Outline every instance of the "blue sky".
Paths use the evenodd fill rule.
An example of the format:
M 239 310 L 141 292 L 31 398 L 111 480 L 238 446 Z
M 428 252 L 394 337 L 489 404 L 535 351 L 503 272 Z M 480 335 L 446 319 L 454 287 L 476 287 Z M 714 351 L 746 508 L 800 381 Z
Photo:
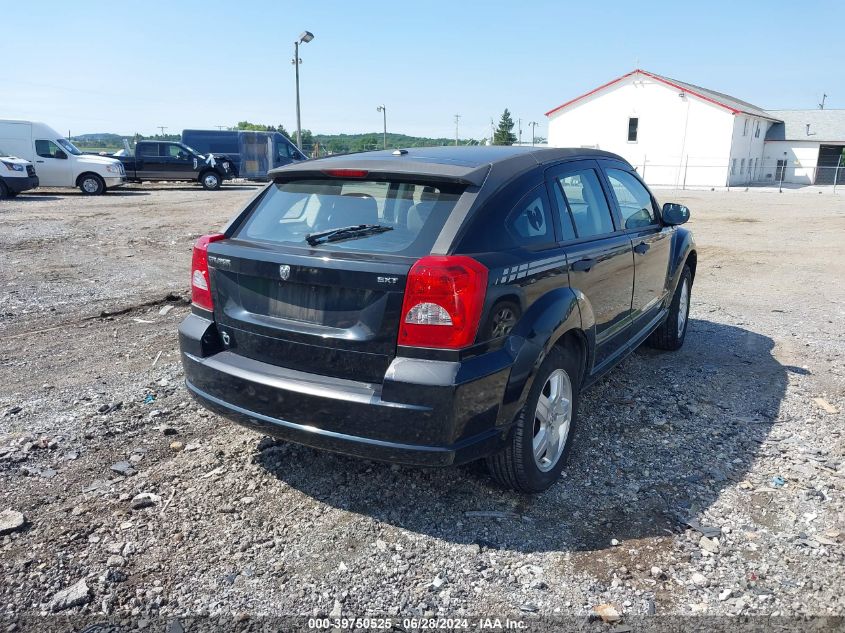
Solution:
M 233 124 L 242 119 L 295 129 L 294 72 L 291 64 L 293 40 L 307 28 L 316 38 L 301 48 L 302 127 L 324 133 L 380 131 L 382 119 L 375 106 L 386 104 L 389 130 L 422 136 L 454 136 L 454 114 L 460 114 L 460 137 L 484 138 L 505 107 L 523 121 L 524 139 L 530 139 L 529 121 L 538 121 L 537 135 L 546 136 L 546 110 L 637 67 L 724 92 L 766 108 L 813 108 L 826 91 L 828 108 L 845 108 L 845 76 L 841 63 L 845 3 L 840 0 L 743 2 L 664 2 L 466 1 L 379 1 L 217 2 L 209 0 L 34 1 L 4 2 L 0 14 L 0 39 L 5 56 L 0 91 L 0 117 L 42 120 L 64 132 L 153 133 L 160 124 L 170 131 Z

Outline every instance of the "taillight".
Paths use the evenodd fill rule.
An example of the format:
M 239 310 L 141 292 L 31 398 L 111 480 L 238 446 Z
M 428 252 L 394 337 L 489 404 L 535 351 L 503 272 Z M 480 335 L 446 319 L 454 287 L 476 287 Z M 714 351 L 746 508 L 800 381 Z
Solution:
M 356 169 L 341 168 L 339 169 L 326 169 L 321 171 L 325 174 L 332 177 L 343 178 L 366 178 L 368 175 L 368 170 Z
M 224 239 L 224 234 L 212 234 L 199 237 L 195 243 L 193 249 L 191 281 L 191 300 L 193 304 L 201 308 L 211 311 L 213 310 L 213 301 L 210 289 L 210 279 L 208 265 L 208 244 Z
M 398 341 L 398 345 L 432 348 L 459 349 L 472 344 L 476 336 L 486 294 L 488 275 L 487 268 L 474 259 L 464 256 L 427 256 L 417 261 L 409 272 L 406 285 Z

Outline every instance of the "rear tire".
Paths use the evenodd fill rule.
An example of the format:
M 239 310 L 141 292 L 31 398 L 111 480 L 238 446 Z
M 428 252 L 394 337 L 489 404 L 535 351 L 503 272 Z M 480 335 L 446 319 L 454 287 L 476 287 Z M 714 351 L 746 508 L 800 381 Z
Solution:
M 540 366 L 524 406 L 517 415 L 508 445 L 499 452 L 486 459 L 488 470 L 492 478 L 504 486 L 520 492 L 537 493 L 546 490 L 556 482 L 568 459 L 577 418 L 581 369 L 580 353 L 570 347 L 562 348 L 555 345 Z
M 104 181 L 98 174 L 83 174 L 78 181 L 78 186 L 84 195 L 100 195 L 106 192 L 106 186 Z
M 684 342 L 689 320 L 689 312 L 692 280 L 691 269 L 685 265 L 671 302 L 667 318 L 649 337 L 646 342 L 649 346 L 659 349 L 674 351 L 680 349 Z
M 199 180 L 205 190 L 215 190 L 219 189 L 222 183 L 222 180 L 217 172 L 211 171 L 207 171 L 200 175 Z
M 484 325 L 479 336 L 479 340 L 490 340 L 503 337 L 508 336 L 517 323 L 521 315 L 521 310 L 519 305 L 511 301 L 502 301 L 494 306 L 487 321 Z

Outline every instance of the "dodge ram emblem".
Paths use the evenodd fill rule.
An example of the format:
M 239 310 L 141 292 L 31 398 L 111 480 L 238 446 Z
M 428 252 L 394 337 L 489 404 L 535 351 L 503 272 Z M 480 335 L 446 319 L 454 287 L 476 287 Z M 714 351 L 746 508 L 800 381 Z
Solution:
M 289 280 L 291 269 L 290 265 L 284 264 L 279 265 L 279 272 L 281 280 L 285 281 Z

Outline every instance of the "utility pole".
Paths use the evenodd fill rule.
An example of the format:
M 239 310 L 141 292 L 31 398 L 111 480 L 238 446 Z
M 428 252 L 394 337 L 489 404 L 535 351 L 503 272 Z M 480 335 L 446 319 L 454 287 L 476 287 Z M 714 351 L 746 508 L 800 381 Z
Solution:
M 819 109 L 824 109 L 825 105 L 826 97 L 829 95 L 823 94 L 823 96 L 820 104 L 818 104 Z
M 161 131 L 161 136 L 164 136 L 165 134 L 165 130 L 168 128 L 165 126 L 157 126 Z
M 533 121 L 528 124 L 532 127 L 532 146 L 536 145 L 535 144 L 535 137 L 536 127 L 538 123 Z
M 518 144 L 521 145 L 522 141 L 522 135 L 521 118 L 518 118 Z
M 217 125 L 218 130 L 224 130 L 226 127 L 227 126 Z
M 377 111 L 383 113 L 383 148 L 387 150 L 386 129 L 386 106 L 382 104 L 382 105 L 377 106 Z
M 459 143 L 458 138 L 459 140 L 459 120 L 462 116 L 460 114 L 456 114 L 454 115 L 455 125 L 455 146 L 458 146 Z
M 491 131 L 490 144 L 491 146 L 495 144 L 494 142 L 495 132 L 495 122 L 493 118 L 490 119 Z

